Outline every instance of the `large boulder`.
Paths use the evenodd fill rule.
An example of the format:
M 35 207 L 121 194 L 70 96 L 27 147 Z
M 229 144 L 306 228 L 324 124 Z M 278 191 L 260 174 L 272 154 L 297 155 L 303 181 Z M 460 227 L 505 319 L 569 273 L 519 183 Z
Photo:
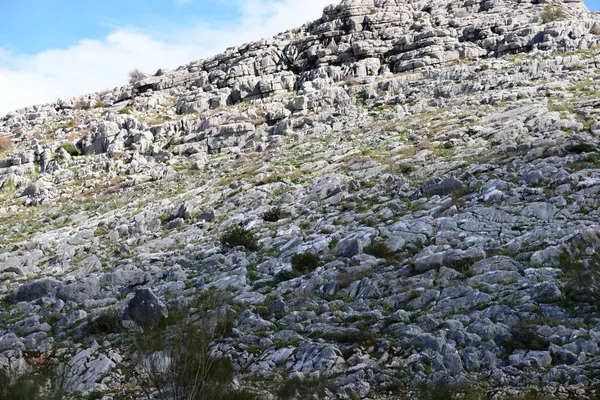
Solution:
M 127 308 L 127 313 L 138 325 L 145 326 L 153 325 L 168 317 L 168 312 L 166 306 L 158 299 L 150 289 L 143 288 L 137 290 L 135 296 L 130 301 Z
M 13 299 L 16 302 L 28 302 L 37 300 L 41 298 L 50 296 L 54 294 L 56 289 L 59 285 L 59 282 L 53 279 L 47 278 L 28 282 L 18 287 L 14 292 Z

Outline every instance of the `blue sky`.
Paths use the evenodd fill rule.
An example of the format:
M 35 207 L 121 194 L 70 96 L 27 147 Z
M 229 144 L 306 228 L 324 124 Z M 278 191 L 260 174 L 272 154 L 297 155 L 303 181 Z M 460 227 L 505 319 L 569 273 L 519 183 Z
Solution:
M 584 2 L 588 8 L 589 9 L 592 11 L 600 11 L 600 0 L 586 0 L 588 1 L 584 1 Z
M 15 109 L 115 87 L 126 83 L 128 71 L 137 67 L 151 74 L 159 68 L 173 68 L 201 58 L 217 54 L 227 47 L 270 36 L 320 17 L 323 8 L 335 0 L 86 0 L 0 0 L 0 14 L 3 18 L 0 27 L 0 115 Z M 585 2 L 589 9 L 600 11 L 600 0 L 590 0 Z
M 104 37 L 117 27 L 133 27 L 150 30 L 155 26 L 164 27 L 171 23 L 189 26 L 204 21 L 209 21 L 214 26 L 226 21 L 238 20 L 243 16 L 234 3 L 219 2 L 207 0 L 184 1 L 136 0 L 103 0 L 99 1 L 81 0 L 62 1 L 34 0 L 0 0 L 0 11 L 3 16 L 3 21 L 0 25 L 0 47 L 31 54 L 53 48 L 61 48 L 74 45 L 82 39 L 99 39 Z
M 161 68 L 174 68 L 195 60 L 217 54 L 228 47 L 271 36 L 320 17 L 323 9 L 334 0 L 77 0 L 0 0 L 0 13 L 3 21 L 0 25 L 0 116 L 9 111 L 36 104 L 46 103 L 115 87 L 126 83 L 128 72 L 136 67 L 150 74 Z

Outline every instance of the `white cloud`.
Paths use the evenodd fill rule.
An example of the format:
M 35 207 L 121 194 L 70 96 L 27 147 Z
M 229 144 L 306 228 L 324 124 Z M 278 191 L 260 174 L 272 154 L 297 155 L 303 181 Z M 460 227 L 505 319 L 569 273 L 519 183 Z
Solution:
M 15 109 L 115 87 L 125 83 L 129 71 L 137 67 L 149 73 L 163 67 L 173 68 L 201 58 L 216 54 L 227 47 L 262 38 L 293 28 L 320 16 L 322 10 L 332 0 L 305 0 L 301 2 L 294 0 L 234 0 L 242 15 L 241 20 L 211 28 L 205 23 L 192 26 L 145 31 L 137 28 L 118 28 L 102 40 L 83 39 L 76 45 L 67 49 L 49 50 L 33 55 L 14 54 L 0 48 L 0 115 Z

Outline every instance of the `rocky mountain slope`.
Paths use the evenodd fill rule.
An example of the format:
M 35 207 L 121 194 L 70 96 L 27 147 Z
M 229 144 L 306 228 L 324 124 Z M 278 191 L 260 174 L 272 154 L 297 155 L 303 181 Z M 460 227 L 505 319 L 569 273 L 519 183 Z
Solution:
M 533 389 L 556 398 L 592 398 L 600 381 L 599 250 L 600 158 L 598 151 L 600 127 L 600 20 L 579 1 L 548 2 L 503 0 L 459 1 L 346 0 L 326 8 L 320 20 L 269 39 L 251 43 L 114 90 L 12 112 L 0 119 L 0 367 L 8 377 L 0 385 L 0 395 L 49 369 L 61 398 L 106 399 L 165 398 L 310 398 L 349 399 L 448 398 L 450 392 L 502 399 Z M 189 365 L 198 383 L 173 378 Z

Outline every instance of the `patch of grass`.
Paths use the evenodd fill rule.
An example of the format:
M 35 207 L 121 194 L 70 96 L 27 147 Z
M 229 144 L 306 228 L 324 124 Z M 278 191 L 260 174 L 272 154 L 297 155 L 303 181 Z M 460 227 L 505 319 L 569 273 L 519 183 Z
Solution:
M 253 231 L 242 227 L 231 227 L 222 235 L 221 240 L 222 245 L 226 247 L 232 247 L 241 246 L 248 250 L 254 251 L 259 249 L 258 241 Z
M 130 106 L 126 106 L 118 111 L 119 114 L 131 114 L 133 112 L 133 108 Z
M 64 149 L 67 153 L 73 157 L 75 157 L 81 155 L 81 154 L 79 150 L 76 146 L 71 143 L 65 143 L 61 145 L 58 147 Z
M 96 108 L 106 108 L 108 106 L 106 102 L 102 101 L 97 101 L 94 105 L 93 107 Z

